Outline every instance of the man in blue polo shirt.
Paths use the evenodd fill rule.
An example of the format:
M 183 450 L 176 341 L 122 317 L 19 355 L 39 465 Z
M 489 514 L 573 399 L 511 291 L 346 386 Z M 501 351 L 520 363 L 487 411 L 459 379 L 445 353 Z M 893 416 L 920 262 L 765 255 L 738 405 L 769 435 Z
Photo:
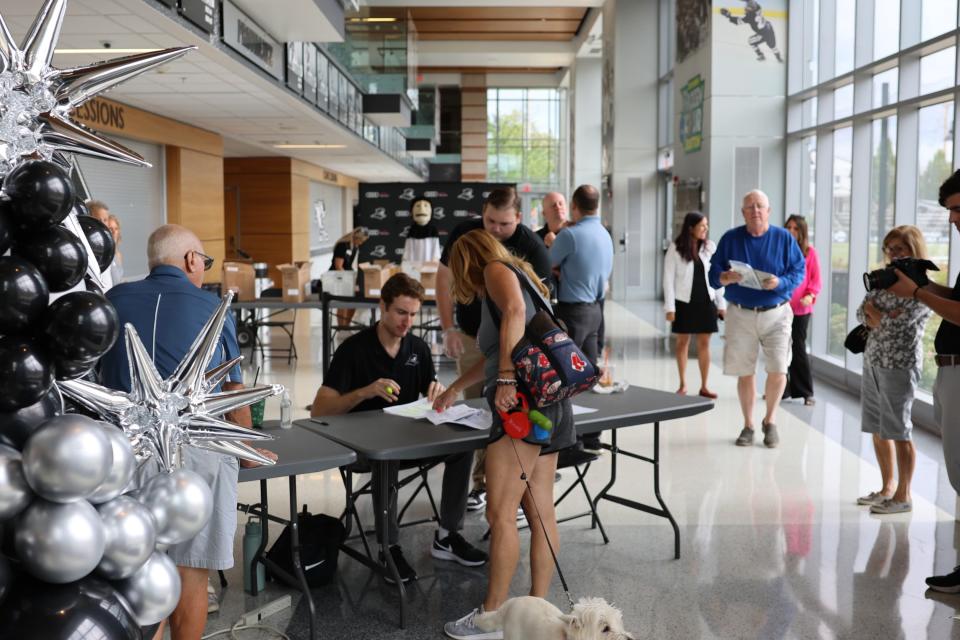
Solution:
M 163 378 L 171 375 L 219 304 L 217 296 L 200 288 L 205 272 L 213 265 L 213 259 L 203 253 L 203 245 L 194 233 L 179 225 L 165 225 L 155 230 L 148 239 L 148 259 L 150 274 L 143 280 L 114 286 L 107 294 L 117 311 L 122 324 L 128 323 L 134 326 Z M 198 639 L 205 628 L 208 610 L 207 585 L 209 571 L 233 567 L 233 543 L 236 527 L 238 463 L 235 458 L 186 446 L 182 452 L 183 466 L 201 475 L 211 487 L 214 501 L 213 513 L 206 527 L 192 540 L 172 546 L 166 551 L 177 566 L 181 579 L 181 598 L 170 618 L 172 639 Z M 103 384 L 111 388 L 129 392 L 131 384 L 124 340 L 119 340 L 101 360 Z M 239 355 L 233 316 L 228 314 L 211 368 Z M 243 388 L 241 369 L 236 366 L 221 387 L 227 391 Z M 251 426 L 249 407 L 227 414 L 226 419 L 243 426 Z M 276 460 L 275 454 L 259 448 L 261 454 Z M 244 460 L 242 466 L 257 466 Z
M 612 271 L 613 247 L 610 235 L 602 223 L 599 214 L 599 191 L 591 185 L 580 185 L 572 195 L 570 211 L 572 224 L 560 229 L 550 248 L 550 258 L 555 274 L 559 271 L 556 312 L 566 325 L 571 338 L 594 364 L 599 363 L 599 334 L 603 320 L 603 308 L 601 302 L 604 298 L 606 284 Z M 599 434 L 582 438 L 582 448 L 589 451 L 599 451 Z
M 794 290 L 802 281 L 805 270 L 805 259 L 792 235 L 783 228 L 769 226 L 770 209 L 768 197 L 762 191 L 753 190 L 744 197 L 742 209 L 745 225 L 731 229 L 723 235 L 711 260 L 709 279 L 714 288 L 725 287 L 725 297 L 729 303 L 725 319 L 724 374 L 738 376 L 738 395 L 744 419 L 744 427 L 736 441 L 737 446 L 752 446 L 754 438 L 753 409 L 756 394 L 755 377 L 759 349 L 763 348 L 767 375 L 765 386 L 766 411 L 762 423 L 764 445 L 771 449 L 779 444 L 779 437 L 774 420 L 786 382 L 786 373 L 791 359 L 791 331 L 793 315 L 788 303 Z M 757 283 L 744 279 L 745 267 L 735 271 L 730 261 L 743 263 L 753 268 Z

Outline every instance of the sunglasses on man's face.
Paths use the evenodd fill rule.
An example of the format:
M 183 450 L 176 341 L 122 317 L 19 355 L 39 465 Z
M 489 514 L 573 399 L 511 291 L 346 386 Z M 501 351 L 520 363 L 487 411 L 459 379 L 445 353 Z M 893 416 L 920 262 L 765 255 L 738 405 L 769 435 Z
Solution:
M 194 250 L 185 254 L 184 259 L 189 260 L 190 253 L 193 253 L 202 258 L 204 267 L 204 271 L 209 271 L 212 267 L 215 261 L 215 259 L 198 251 Z

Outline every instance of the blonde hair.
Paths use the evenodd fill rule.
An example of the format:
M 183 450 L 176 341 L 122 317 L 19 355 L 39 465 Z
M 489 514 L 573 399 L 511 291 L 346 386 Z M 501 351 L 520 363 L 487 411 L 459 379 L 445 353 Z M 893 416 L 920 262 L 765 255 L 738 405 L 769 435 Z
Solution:
M 365 227 L 357 227 L 340 237 L 337 241 L 339 243 L 350 242 L 355 245 L 358 246 L 364 243 L 369 239 L 369 235 Z
M 910 250 L 913 257 L 924 259 L 928 259 L 927 249 L 925 241 L 921 231 L 916 226 L 910 225 L 903 225 L 892 228 L 885 236 L 882 245 L 884 248 L 892 240 L 899 240 L 905 244 Z
M 484 269 L 488 263 L 497 262 L 516 267 L 526 274 L 534 285 L 545 297 L 549 295 L 549 291 L 529 264 L 525 261 L 510 254 L 504 245 L 485 230 L 477 229 L 462 236 L 450 247 L 449 264 L 453 277 L 452 293 L 457 302 L 464 304 L 470 304 L 485 292 Z

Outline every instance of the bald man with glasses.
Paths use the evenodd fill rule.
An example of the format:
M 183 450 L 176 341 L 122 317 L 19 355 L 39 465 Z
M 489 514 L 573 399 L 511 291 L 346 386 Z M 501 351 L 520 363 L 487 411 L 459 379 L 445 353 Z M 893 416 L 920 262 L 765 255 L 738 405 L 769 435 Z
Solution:
M 106 294 L 116 309 L 121 323 L 134 325 L 163 379 L 171 375 L 219 304 L 218 296 L 201 288 L 205 272 L 211 269 L 215 260 L 203 252 L 203 245 L 196 235 L 184 226 L 170 224 L 158 228 L 149 236 L 147 249 L 150 274 L 144 279 L 115 286 Z M 171 547 L 166 551 L 177 566 L 181 579 L 181 597 L 170 619 L 172 640 L 200 638 L 206 624 L 208 608 L 207 585 L 209 571 L 233 567 L 233 544 L 237 523 L 236 515 L 238 462 L 236 458 L 186 446 L 182 452 L 184 467 L 198 473 L 209 484 L 213 493 L 214 507 L 210 521 L 194 539 Z M 131 384 L 124 340 L 119 340 L 101 361 L 103 384 L 112 389 L 129 391 Z M 229 313 L 210 366 L 214 367 L 239 355 L 234 318 Z M 243 388 L 242 372 L 238 364 L 230 372 L 221 389 L 227 391 Z M 225 415 L 227 420 L 246 427 L 251 427 L 250 410 L 246 407 Z M 276 460 L 276 454 L 258 448 L 261 454 Z M 257 466 L 249 461 L 239 461 L 240 466 Z

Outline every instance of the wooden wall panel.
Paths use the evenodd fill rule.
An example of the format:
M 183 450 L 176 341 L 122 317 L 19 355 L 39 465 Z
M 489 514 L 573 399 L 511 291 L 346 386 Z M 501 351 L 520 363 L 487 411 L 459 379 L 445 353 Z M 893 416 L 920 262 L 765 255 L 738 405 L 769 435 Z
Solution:
M 224 219 L 224 192 L 223 157 L 169 145 L 166 148 L 167 214 L 168 222 L 182 225 L 192 230 L 203 241 L 206 253 L 221 260 L 225 252 Z M 207 277 L 210 282 L 219 281 L 219 275 L 212 272 Z
M 473 147 L 463 146 L 461 150 L 461 157 L 463 162 L 476 161 L 486 162 L 488 158 L 488 151 L 486 146 L 480 147 Z
M 293 175 L 290 177 L 291 183 L 291 217 L 290 228 L 292 234 L 309 234 L 310 228 L 311 200 L 310 199 L 310 179 L 301 175 Z
M 463 89 L 461 93 L 461 103 L 464 107 L 469 106 L 481 106 L 486 108 L 487 101 L 486 88 L 478 90 L 473 90 Z

